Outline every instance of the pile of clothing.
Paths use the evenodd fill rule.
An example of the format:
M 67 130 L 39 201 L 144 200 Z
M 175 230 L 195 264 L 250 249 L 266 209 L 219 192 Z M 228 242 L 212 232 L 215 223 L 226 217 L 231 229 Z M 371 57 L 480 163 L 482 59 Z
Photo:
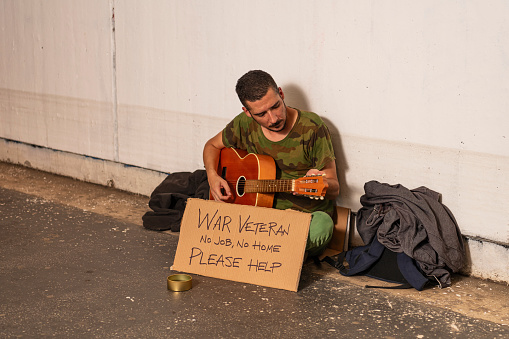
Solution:
M 376 236 L 379 243 L 397 254 L 402 252 L 416 261 L 420 269 L 429 277 L 434 277 L 443 288 L 451 285 L 451 272 L 457 272 L 466 264 L 466 258 L 464 242 L 455 218 L 449 209 L 440 202 L 441 195 L 433 190 L 423 187 L 410 190 L 399 184 L 391 185 L 371 180 L 364 185 L 365 193 L 360 200 L 363 207 L 358 211 L 356 219 L 358 232 L 365 244 L 371 244 Z
M 142 218 L 144 227 L 151 230 L 159 231 L 170 230 L 179 233 L 181 221 L 186 205 L 187 199 L 192 198 L 209 199 L 209 186 L 205 170 L 197 170 L 194 172 L 180 172 L 169 174 L 160 185 L 158 185 L 152 193 L 149 202 L 149 206 L 153 211 L 146 212 Z

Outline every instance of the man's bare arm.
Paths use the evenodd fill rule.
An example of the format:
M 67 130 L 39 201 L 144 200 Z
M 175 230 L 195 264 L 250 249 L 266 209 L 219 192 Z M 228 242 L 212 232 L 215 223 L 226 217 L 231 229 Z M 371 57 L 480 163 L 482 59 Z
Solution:
M 212 196 L 217 201 L 228 201 L 232 196 L 230 189 L 226 181 L 217 174 L 217 169 L 219 161 L 220 153 L 225 146 L 222 140 L 222 131 L 205 143 L 203 154 L 203 159 Z M 222 188 L 224 191 L 225 195 L 223 195 Z

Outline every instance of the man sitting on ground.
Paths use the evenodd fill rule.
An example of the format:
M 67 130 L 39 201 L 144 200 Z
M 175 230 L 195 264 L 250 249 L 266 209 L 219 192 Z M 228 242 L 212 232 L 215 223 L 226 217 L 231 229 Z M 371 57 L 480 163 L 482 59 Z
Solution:
M 283 89 L 278 87 L 272 77 L 264 71 L 257 70 L 246 73 L 238 81 L 236 87 L 237 94 L 243 106 L 243 112 L 237 116 L 219 133 L 208 141 L 204 146 L 203 157 L 212 196 L 215 200 L 228 202 L 233 196 L 227 182 L 215 171 L 222 148 L 231 147 L 245 150 L 250 153 L 270 155 L 275 160 L 277 179 L 296 179 L 304 176 L 323 175 L 328 185 L 324 200 L 317 200 L 290 193 L 276 193 L 273 207 L 279 209 L 293 209 L 313 214 L 306 247 L 309 256 L 319 255 L 326 247 L 331 238 L 334 225 L 331 217 L 334 209 L 334 202 L 339 193 L 339 183 L 336 171 L 335 156 L 328 128 L 317 114 L 285 106 Z

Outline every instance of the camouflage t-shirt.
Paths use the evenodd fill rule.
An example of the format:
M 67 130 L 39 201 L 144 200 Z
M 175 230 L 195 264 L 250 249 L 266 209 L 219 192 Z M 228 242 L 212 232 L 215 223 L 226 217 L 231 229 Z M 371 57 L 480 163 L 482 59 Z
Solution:
M 223 142 L 226 147 L 232 147 L 242 149 L 252 153 L 269 155 L 276 161 L 276 179 L 294 179 L 303 177 L 309 169 L 314 169 L 322 170 L 327 163 L 335 159 L 334 152 L 328 128 L 317 114 L 298 110 L 298 117 L 290 133 L 282 141 L 274 142 L 267 139 L 263 133 L 261 126 L 245 113 L 241 113 L 226 126 L 222 133 Z M 278 209 L 294 209 L 306 212 L 312 212 L 320 210 L 332 214 L 334 204 L 332 200 L 317 200 L 301 196 L 296 196 L 291 193 L 276 193 L 274 207 Z

